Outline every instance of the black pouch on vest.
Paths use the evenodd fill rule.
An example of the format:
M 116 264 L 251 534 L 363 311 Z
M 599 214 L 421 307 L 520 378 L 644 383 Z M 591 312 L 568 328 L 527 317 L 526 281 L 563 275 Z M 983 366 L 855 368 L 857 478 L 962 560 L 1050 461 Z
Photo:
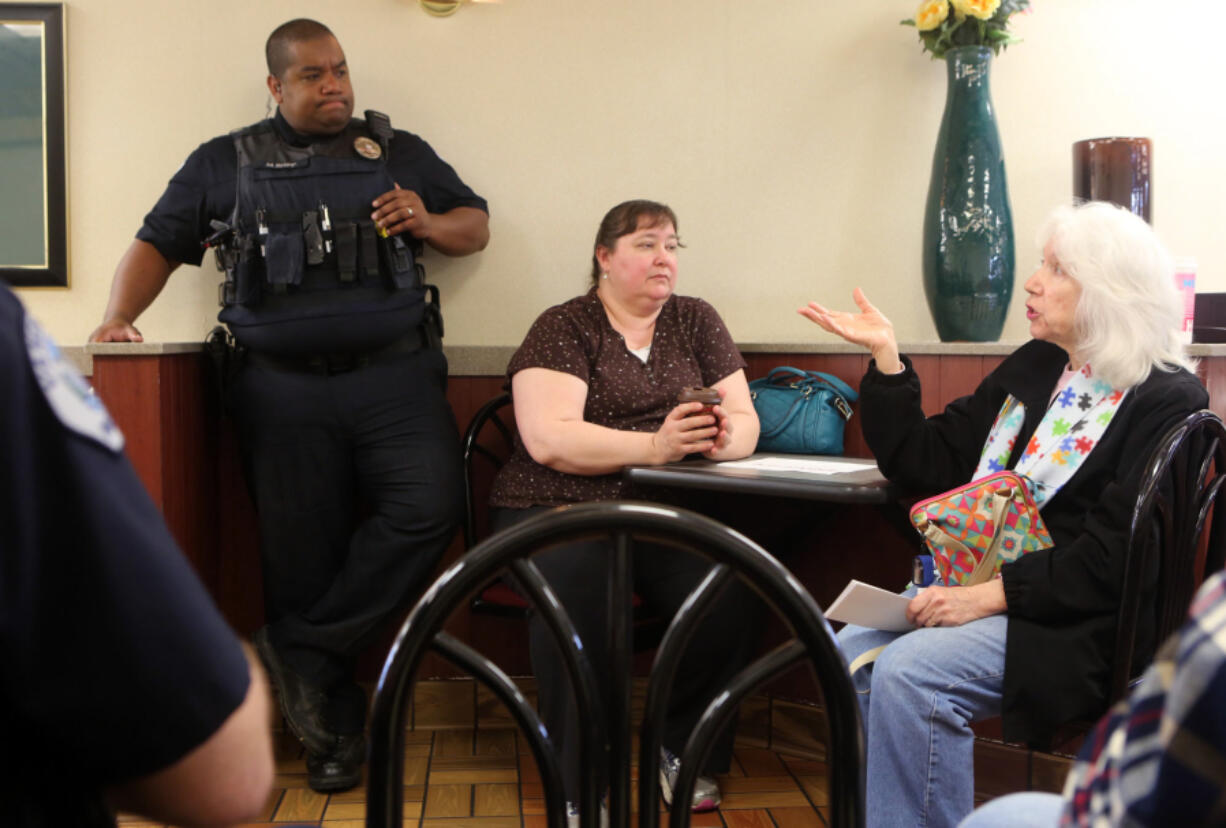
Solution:
M 378 239 L 376 227 L 372 221 L 364 221 L 357 224 L 359 243 L 359 264 L 363 282 L 376 285 L 379 274 L 378 249 Z
M 289 233 L 279 232 L 270 233 L 265 239 L 265 262 L 268 283 L 273 286 L 274 292 L 284 292 L 288 285 L 300 285 L 304 265 L 305 251 L 302 233 L 298 231 Z
M 351 222 L 347 222 L 335 226 L 334 237 L 337 260 L 337 267 L 340 283 L 349 284 L 354 283 L 356 276 L 358 248 L 357 241 L 357 226 Z
M 302 220 L 302 226 L 306 260 L 307 265 L 318 265 L 323 263 L 325 254 L 324 243 L 319 221 L 319 212 L 312 210 L 303 213 Z
M 261 293 L 261 283 L 263 275 L 263 262 L 259 255 L 258 243 L 252 236 L 238 236 L 236 262 L 234 269 L 234 284 L 232 304 L 243 305 L 253 304 L 259 300 Z
M 398 235 L 382 239 L 381 250 L 384 260 L 385 270 L 395 288 L 400 289 L 408 289 L 418 287 L 420 283 L 412 252 L 408 245 Z

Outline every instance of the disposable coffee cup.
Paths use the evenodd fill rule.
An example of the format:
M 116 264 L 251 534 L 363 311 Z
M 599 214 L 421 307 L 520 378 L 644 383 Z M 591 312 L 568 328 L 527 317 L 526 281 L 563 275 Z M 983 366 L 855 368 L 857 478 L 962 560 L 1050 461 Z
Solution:
M 677 400 L 678 404 L 689 402 L 701 402 L 705 406 L 695 414 L 705 414 L 710 413 L 713 407 L 721 402 L 720 394 L 716 389 L 708 387 L 685 387 L 679 394 Z

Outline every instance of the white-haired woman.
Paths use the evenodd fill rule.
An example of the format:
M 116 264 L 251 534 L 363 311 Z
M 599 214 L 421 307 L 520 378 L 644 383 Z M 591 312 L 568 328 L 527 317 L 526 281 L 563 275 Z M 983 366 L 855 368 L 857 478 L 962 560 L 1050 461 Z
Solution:
M 1055 545 L 1005 565 L 999 578 L 972 587 L 933 586 L 914 595 L 906 614 L 917 629 L 899 634 L 849 626 L 839 633 L 848 660 L 885 644 L 876 661 L 855 674 L 868 734 L 868 825 L 954 825 L 973 808 L 973 721 L 1001 715 L 1006 739 L 1041 743 L 1063 722 L 1102 713 L 1106 692 L 1130 514 L 1145 458 L 1173 421 L 1207 405 L 1207 393 L 1191 371 L 1177 333 L 1181 313 L 1170 258 L 1146 222 L 1110 204 L 1092 203 L 1056 209 L 1039 234 L 1043 260 L 1024 285 L 1032 340 L 1015 351 L 968 396 L 951 402 L 940 415 L 924 417 L 919 380 L 907 357 L 900 356 L 891 324 L 857 288 L 854 297 L 860 313 L 834 312 L 815 302 L 799 311 L 825 329 L 871 349 L 873 360 L 860 388 L 863 431 L 884 475 L 919 494 L 935 494 L 1006 467 L 1028 477 Z M 1137 629 L 1142 659 L 1153 649 L 1151 595 Z

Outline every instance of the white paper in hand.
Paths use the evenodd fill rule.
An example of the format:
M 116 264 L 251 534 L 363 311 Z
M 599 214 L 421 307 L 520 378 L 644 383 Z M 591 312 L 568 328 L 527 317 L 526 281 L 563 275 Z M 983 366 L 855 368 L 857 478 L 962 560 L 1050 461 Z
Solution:
M 911 598 L 876 587 L 853 579 L 824 613 L 828 619 L 886 631 L 908 631 L 914 629 L 914 625 L 907 620 L 905 610 Z

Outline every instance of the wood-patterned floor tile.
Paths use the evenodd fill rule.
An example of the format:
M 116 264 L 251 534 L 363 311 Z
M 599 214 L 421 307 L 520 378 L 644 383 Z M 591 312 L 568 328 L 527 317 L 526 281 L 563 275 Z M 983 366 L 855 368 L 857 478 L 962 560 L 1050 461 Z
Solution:
M 402 780 L 405 785 L 421 785 L 425 784 L 430 762 L 430 756 L 418 757 L 406 758 L 404 765 L 404 770 Z
M 423 825 L 427 828 L 520 828 L 520 817 L 467 817 L 469 818 L 437 819 L 428 818 L 423 821 Z
M 327 800 L 327 796 L 308 789 L 296 789 L 287 789 L 274 815 L 274 820 L 278 822 L 307 821 L 319 821 L 322 817 Z
M 474 725 L 475 705 L 475 695 L 472 682 L 438 681 L 417 682 L 413 695 L 413 721 L 415 730 L 447 728 L 470 728 Z
M 459 784 L 436 785 L 431 783 L 426 790 L 425 817 L 430 818 L 454 818 L 471 816 L 472 789 L 471 785 Z
M 818 828 L 827 824 L 814 809 L 807 807 L 797 807 L 795 808 L 772 808 L 768 811 L 776 824 L 777 828 Z
M 517 773 L 517 758 L 513 755 L 467 755 L 463 756 L 443 755 L 436 753 L 432 759 L 430 767 L 431 773 L 442 770 L 510 770 Z
M 366 812 L 365 802 L 338 802 L 334 797 L 328 804 L 323 815 L 324 822 L 336 820 L 364 820 Z
M 488 757 L 509 757 L 513 759 L 517 756 L 517 745 L 516 732 L 512 729 L 504 729 L 500 730 L 477 730 L 474 742 L 474 752 L 477 756 Z
M 529 782 L 540 783 L 541 779 L 536 763 L 530 749 L 525 746 L 524 750 L 519 754 L 518 763 L 521 782 Z
M 727 828 L 776 828 L 767 810 L 742 810 L 722 811 Z
M 802 704 L 777 701 L 772 703 L 771 723 L 772 721 L 771 747 L 777 750 L 792 752 L 819 759 L 824 759 L 827 734 L 827 726 L 824 710 Z
M 470 728 L 458 728 L 452 730 L 436 731 L 432 754 L 435 759 L 465 757 L 472 757 L 474 753 L 474 731 Z
M 798 780 L 803 790 L 814 805 L 821 807 L 829 804 L 829 783 L 826 776 L 799 776 Z
M 515 783 L 519 780 L 516 768 L 460 768 L 436 770 L 432 768 L 429 775 L 429 785 L 492 783 Z
M 768 749 L 745 747 L 735 749 L 735 755 L 737 762 L 743 770 L 746 776 L 777 776 L 786 774 L 787 770 L 776 753 Z
M 798 790 L 798 784 L 795 778 L 789 774 L 779 776 L 762 776 L 728 777 L 722 776 L 718 778 L 721 790 L 725 795 L 734 794 L 748 794 L 764 792 L 793 791 Z
M 779 756 L 790 772 L 797 775 L 824 775 L 828 769 L 827 761 L 785 754 Z
M 406 744 L 404 748 L 404 754 L 406 758 L 410 758 L 429 757 L 432 747 L 432 742 L 423 742 L 421 743 Z
M 794 786 L 792 790 L 778 791 L 759 791 L 743 793 L 736 793 L 724 792 L 721 810 L 763 809 L 781 807 L 790 807 L 809 806 L 809 801 L 803 792 Z
M 474 786 L 473 805 L 473 816 L 516 816 L 519 812 L 519 792 L 517 784 L 478 784 Z

